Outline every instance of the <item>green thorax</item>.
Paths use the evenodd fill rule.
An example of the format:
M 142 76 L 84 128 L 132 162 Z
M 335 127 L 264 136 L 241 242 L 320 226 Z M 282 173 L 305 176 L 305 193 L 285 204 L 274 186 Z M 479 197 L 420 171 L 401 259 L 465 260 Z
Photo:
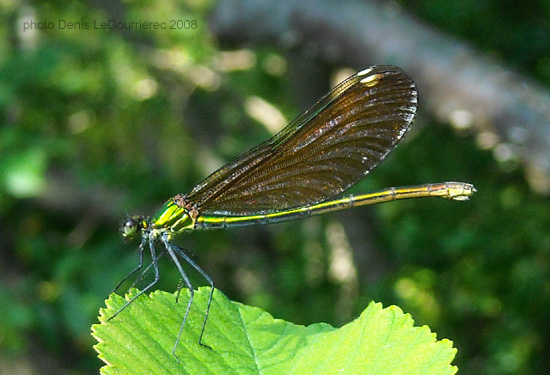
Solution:
M 151 219 L 151 224 L 152 228 L 160 231 L 167 230 L 173 233 L 177 233 L 185 231 L 189 231 L 194 229 L 195 221 L 191 216 L 187 208 L 178 206 L 175 202 L 173 198 L 170 198 L 163 206 Z

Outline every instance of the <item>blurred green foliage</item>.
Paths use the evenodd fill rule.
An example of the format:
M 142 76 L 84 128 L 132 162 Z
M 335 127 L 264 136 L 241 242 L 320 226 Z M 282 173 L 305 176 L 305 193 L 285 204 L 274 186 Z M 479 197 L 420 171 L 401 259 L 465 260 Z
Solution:
M 137 264 L 137 244 L 123 244 L 117 229 L 125 214 L 151 214 L 170 196 L 188 191 L 215 168 L 272 133 L 251 117 L 247 106 L 254 95 L 276 106 L 289 120 L 300 112 L 292 85 L 285 73 L 285 52 L 266 47 L 251 51 L 221 52 L 207 29 L 207 13 L 216 3 L 196 0 L 185 2 L 120 2 L 113 5 L 63 1 L 34 3 L 4 2 L 0 5 L 0 241 L 0 370 L 31 367 L 46 373 L 92 373 L 102 366 L 91 346 L 90 325 L 96 321 L 98 309 L 118 281 Z M 479 193 L 466 203 L 427 199 L 392 203 L 278 225 L 196 233 L 176 239 L 214 279 L 218 287 L 232 299 L 261 307 L 276 316 L 302 325 L 321 321 L 339 325 L 352 320 L 371 300 L 399 306 L 421 324 L 428 324 L 439 336 L 451 339 L 459 350 L 455 363 L 464 374 L 543 374 L 550 365 L 546 354 L 550 349 L 550 255 L 550 202 L 530 192 L 518 165 L 499 165 L 488 151 L 479 151 L 471 137 L 457 135 L 437 124 L 418 121 L 414 130 L 386 162 L 353 188 L 353 193 L 390 186 L 453 180 L 473 182 Z M 519 7 L 499 1 L 474 2 L 427 0 L 401 3 L 442 29 L 466 39 L 546 83 L 550 82 L 550 8 L 542 1 Z M 88 22 L 113 18 L 124 20 L 197 20 L 197 29 L 163 30 L 125 30 L 59 29 L 22 31 L 25 20 Z M 175 291 L 179 274 L 164 258 L 159 289 Z M 347 259 L 352 269 L 339 268 L 337 259 Z M 205 282 L 192 274 L 196 286 Z

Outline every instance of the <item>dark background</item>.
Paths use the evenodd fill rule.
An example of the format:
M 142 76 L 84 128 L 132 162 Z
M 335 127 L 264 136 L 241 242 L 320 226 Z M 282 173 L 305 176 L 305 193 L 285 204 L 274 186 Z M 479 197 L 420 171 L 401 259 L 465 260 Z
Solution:
M 474 183 L 479 191 L 469 203 L 424 199 L 389 203 L 277 225 L 195 233 L 178 237 L 177 244 L 188 250 L 231 299 L 263 308 L 275 316 L 303 325 L 322 321 L 339 326 L 355 318 L 371 300 L 398 305 L 420 325 L 427 324 L 441 338 L 451 339 L 459 352 L 454 362 L 462 374 L 546 374 L 550 365 L 550 253 L 549 151 L 550 3 L 538 0 L 524 4 L 508 1 L 425 0 L 390 2 L 319 2 L 227 1 L 106 2 L 102 1 L 3 2 L 0 8 L 0 374 L 95 374 L 102 364 L 94 351 L 90 329 L 113 286 L 137 264 L 137 244 L 123 244 L 118 228 L 126 214 L 152 215 L 168 197 L 185 192 L 226 161 L 273 134 L 280 126 L 308 107 L 340 79 L 372 64 L 396 64 L 416 79 L 420 92 L 420 110 L 413 130 L 385 162 L 351 190 L 355 193 L 391 186 L 456 180 Z M 177 30 L 93 29 L 94 22 L 195 20 L 197 27 Z M 163 260 L 159 289 L 174 291 L 178 282 L 177 270 Z M 23 31 L 23 24 L 32 21 L 52 21 L 54 28 Z M 78 22 L 77 29 L 59 28 L 59 21 Z M 206 283 L 193 274 L 195 286 Z

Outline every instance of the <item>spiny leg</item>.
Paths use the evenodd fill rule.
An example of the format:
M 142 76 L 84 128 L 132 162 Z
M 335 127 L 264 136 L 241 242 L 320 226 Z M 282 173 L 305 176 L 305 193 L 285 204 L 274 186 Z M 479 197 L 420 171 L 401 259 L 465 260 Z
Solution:
M 178 303 L 179 302 L 179 298 L 181 294 L 181 292 L 184 286 L 186 286 L 184 280 L 180 279 L 180 280 L 177 286 L 176 293 L 176 303 Z M 177 254 L 178 250 L 182 250 L 176 247 L 177 248 L 176 252 Z M 192 257 L 192 254 L 191 255 Z M 185 261 L 185 258 L 184 259 Z
M 176 303 L 179 303 L 179 298 L 182 290 L 185 284 L 183 280 L 180 280 L 180 281 L 177 286 L 176 295 Z
M 163 237 L 163 242 L 169 254 L 179 271 L 190 293 L 189 299 L 184 317 L 180 326 L 180 329 L 178 334 L 173 348 L 172 353 L 180 364 L 180 359 L 176 354 L 176 350 L 180 340 L 180 338 L 187 320 L 194 297 L 194 292 L 193 287 L 188 277 L 180 263 L 178 259 L 174 250 L 179 250 L 176 246 L 171 244 Z
M 154 264 L 151 262 L 136 279 L 128 289 L 128 291 L 135 287 L 138 282 L 141 281 Z M 157 256 L 157 260 L 159 259 L 167 253 L 166 249 L 162 249 L 164 250 Z
M 129 278 L 141 269 L 143 265 L 143 260 L 144 246 L 145 240 L 142 240 L 142 241 L 139 246 L 140 255 L 139 262 L 138 266 L 124 277 L 115 287 L 111 293 L 116 293 L 116 292 L 121 285 Z M 150 268 L 151 267 L 148 267 L 145 272 Z M 135 284 L 135 282 L 132 286 L 132 288 Z
M 135 296 L 128 301 L 112 316 L 107 320 L 110 320 L 117 316 L 121 312 L 128 306 L 143 294 L 147 292 L 151 288 L 158 282 L 160 278 L 160 274 L 158 264 L 158 258 L 155 251 L 154 245 L 154 241 L 151 237 L 149 240 L 149 244 L 152 260 L 152 264 L 154 268 L 155 272 L 155 277 L 153 281 L 142 290 Z
M 211 347 L 206 344 L 202 343 L 202 339 L 205 329 L 211 305 L 214 291 L 214 283 L 210 276 L 201 268 L 186 254 L 181 249 L 174 245 L 166 241 L 165 240 L 165 245 L 171 249 L 174 252 L 181 257 L 200 273 L 207 281 L 211 287 L 206 311 L 201 331 L 199 338 L 199 343 L 200 345 L 211 349 Z M 179 342 L 179 338 L 182 332 L 183 325 L 180 330 L 176 344 Z M 190 287 L 190 284 L 187 284 L 188 288 Z M 193 296 L 193 292 L 191 292 L 191 296 Z

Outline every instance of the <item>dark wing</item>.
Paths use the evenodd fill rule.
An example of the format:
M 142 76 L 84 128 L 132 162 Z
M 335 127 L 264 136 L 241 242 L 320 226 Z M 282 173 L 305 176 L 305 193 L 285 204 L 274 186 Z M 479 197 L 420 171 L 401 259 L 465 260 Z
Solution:
M 382 161 L 397 144 L 411 125 L 417 106 L 417 92 L 414 82 L 399 68 L 392 66 L 374 66 L 352 76 L 337 86 L 310 109 L 298 117 L 270 139 L 247 151 L 215 172 L 195 187 L 188 196 L 190 201 L 197 204 L 201 213 L 212 215 L 247 215 L 267 213 L 319 203 L 342 193 Z

